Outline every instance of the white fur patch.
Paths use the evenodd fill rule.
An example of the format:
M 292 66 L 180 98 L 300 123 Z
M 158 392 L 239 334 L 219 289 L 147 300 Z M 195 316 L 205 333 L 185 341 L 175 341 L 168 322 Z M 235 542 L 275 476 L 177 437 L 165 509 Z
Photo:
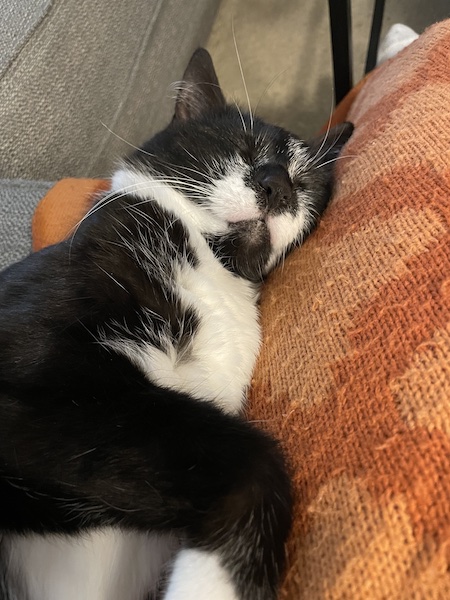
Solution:
M 174 280 L 174 291 L 186 308 L 192 307 L 200 319 L 200 325 L 193 337 L 187 359 L 178 355 L 176 350 L 168 341 L 163 351 L 149 344 L 104 340 L 106 344 L 129 357 L 154 384 L 190 394 L 198 399 L 212 401 L 227 412 L 236 413 L 242 409 L 260 343 L 260 333 L 255 288 L 250 282 L 232 275 L 214 256 L 197 227 L 207 228 L 220 221 L 217 216 L 210 222 L 203 218 L 204 208 L 195 206 L 176 191 L 162 183 L 152 189 L 151 180 L 147 188 L 141 184 L 132 194 L 145 200 L 151 194 L 154 202 L 177 215 L 188 231 L 191 244 L 199 260 L 199 264 L 195 268 L 186 263 L 178 266 Z M 138 177 L 132 173 L 129 178 L 123 170 L 120 175 L 120 184 Z M 237 181 L 239 177 L 236 172 L 228 175 Z M 118 176 L 116 176 L 114 185 L 118 185 Z M 237 183 L 236 193 L 241 192 Z
M 272 251 L 274 255 L 279 256 L 287 249 L 292 242 L 299 238 L 307 225 L 308 221 L 304 211 L 300 208 L 297 214 L 294 216 L 288 213 L 274 216 L 269 216 L 267 220 L 271 241 Z
M 241 221 L 256 219 L 261 218 L 261 210 L 257 204 L 257 199 L 254 191 L 245 184 L 246 178 L 248 177 L 250 169 L 241 158 L 235 157 L 234 161 L 227 170 L 225 175 L 210 185 L 210 194 L 211 210 L 219 217 L 229 223 L 235 223 Z
M 123 168 L 115 173 L 111 181 L 111 190 L 117 192 L 124 192 L 150 202 L 156 202 L 160 207 L 177 215 L 183 215 L 182 220 L 191 235 L 198 237 L 200 233 L 220 234 L 226 232 L 226 223 L 209 211 L 191 201 L 173 187 L 162 180 L 129 168 Z
M 214 554 L 196 550 L 183 550 L 177 556 L 167 592 L 163 600 L 239 600 L 237 595 L 226 571 L 220 564 L 218 557 Z
M 304 172 L 311 162 L 311 158 L 308 151 L 303 142 L 294 138 L 290 138 L 288 142 L 289 160 L 288 169 L 288 173 L 292 181 L 299 177 Z
M 193 338 L 188 360 L 177 365 L 176 372 L 183 384 L 184 390 L 199 398 L 212 400 L 228 412 L 239 412 L 242 408 L 258 351 L 260 340 L 260 329 L 254 289 L 250 283 L 234 276 L 215 261 L 210 254 L 201 258 L 200 266 L 195 269 L 187 265 L 181 269 L 176 279 L 178 292 L 185 303 L 194 306 L 200 318 L 200 326 Z
M 30 600 L 141 600 L 147 592 L 155 588 L 162 568 L 171 558 L 178 547 L 178 543 L 173 536 L 149 535 L 130 533 L 109 529 L 104 529 L 77 537 L 59 536 L 4 536 L 2 544 L 8 560 L 8 568 L 13 580 L 18 579 L 19 585 L 30 591 Z
M 267 222 L 270 235 L 272 250 L 267 266 L 267 270 L 270 271 L 284 255 L 291 244 L 297 241 L 301 241 L 306 232 L 312 223 L 312 217 L 308 208 L 307 209 L 308 202 L 306 197 L 301 198 L 301 193 L 298 193 L 299 199 L 299 208 L 297 214 L 294 216 L 288 213 L 268 217 Z

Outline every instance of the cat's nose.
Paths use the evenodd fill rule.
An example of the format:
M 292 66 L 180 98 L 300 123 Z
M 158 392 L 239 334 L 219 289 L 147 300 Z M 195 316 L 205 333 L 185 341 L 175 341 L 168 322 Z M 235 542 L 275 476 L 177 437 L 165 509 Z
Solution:
M 274 165 L 272 166 L 265 166 L 257 175 L 256 180 L 263 191 L 268 210 L 287 207 L 290 203 L 292 199 L 293 189 L 288 173 L 281 165 Z

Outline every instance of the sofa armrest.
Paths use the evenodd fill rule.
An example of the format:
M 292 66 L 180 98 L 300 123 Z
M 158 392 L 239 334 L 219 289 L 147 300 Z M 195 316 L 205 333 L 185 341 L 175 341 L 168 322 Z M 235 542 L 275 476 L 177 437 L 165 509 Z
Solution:
M 0 270 L 12 263 L 21 259 L 31 252 L 31 223 L 36 206 L 53 184 L 49 182 L 21 180 L 10 180 L 0 179 Z

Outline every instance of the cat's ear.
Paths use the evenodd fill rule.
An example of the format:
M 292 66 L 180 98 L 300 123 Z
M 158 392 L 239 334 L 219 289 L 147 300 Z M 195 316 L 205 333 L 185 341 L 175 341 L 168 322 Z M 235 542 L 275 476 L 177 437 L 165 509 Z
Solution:
M 330 162 L 337 158 L 345 144 L 352 135 L 354 128 L 353 124 L 349 122 L 345 122 L 331 128 L 324 134 L 312 139 L 307 142 L 310 148 L 311 155 L 317 160 L 318 164 L 330 161 Z
M 198 48 L 194 53 L 184 73 L 183 80 L 180 84 L 176 102 L 174 119 L 184 121 L 191 118 L 198 118 L 207 111 L 224 107 L 226 102 L 221 90 L 211 57 L 206 49 Z

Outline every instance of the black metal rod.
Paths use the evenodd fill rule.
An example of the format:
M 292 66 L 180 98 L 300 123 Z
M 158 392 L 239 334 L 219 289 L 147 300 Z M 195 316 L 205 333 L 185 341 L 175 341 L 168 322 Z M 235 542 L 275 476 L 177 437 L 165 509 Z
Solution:
M 365 72 L 366 74 L 375 68 L 377 59 L 377 55 L 379 44 L 384 12 L 385 0 L 376 0 L 374 6 L 370 36 L 366 61 Z
M 336 104 L 346 95 L 351 88 L 353 79 L 352 71 L 353 67 L 352 63 L 351 40 L 351 4 L 350 0 L 328 0 L 329 8 L 332 49 L 335 92 L 335 98 Z

